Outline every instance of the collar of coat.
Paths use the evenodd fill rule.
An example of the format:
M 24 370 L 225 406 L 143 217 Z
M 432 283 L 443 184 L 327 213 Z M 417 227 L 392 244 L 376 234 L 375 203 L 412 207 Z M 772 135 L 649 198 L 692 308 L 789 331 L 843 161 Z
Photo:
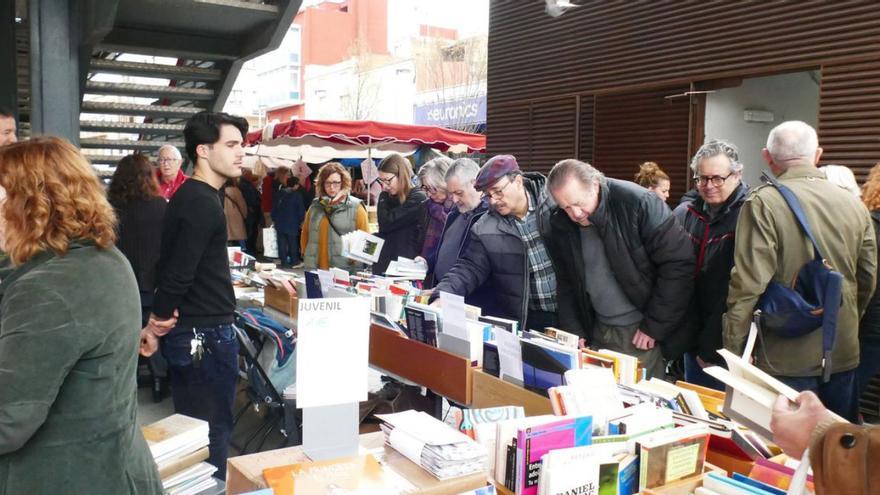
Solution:
M 777 177 L 777 178 L 781 180 L 813 177 L 814 178 L 820 178 L 825 179 L 825 174 L 813 165 L 808 165 L 798 165 L 790 167 Z
M 7 257 L 4 261 L 10 269 L 2 271 L 8 273 L 0 282 L 0 298 L 1 300 L 6 291 L 15 281 L 42 264 L 57 256 L 54 251 L 48 249 L 39 252 L 19 266 L 15 268 Z M 72 250 L 95 245 L 92 241 L 75 240 L 70 242 L 68 252 Z

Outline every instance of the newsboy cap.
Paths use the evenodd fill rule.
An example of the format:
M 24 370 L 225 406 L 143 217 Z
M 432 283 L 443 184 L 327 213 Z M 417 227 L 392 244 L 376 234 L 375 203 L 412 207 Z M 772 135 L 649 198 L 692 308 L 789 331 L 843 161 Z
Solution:
M 481 168 L 475 180 L 474 186 L 476 190 L 481 191 L 486 189 L 506 175 L 513 173 L 519 173 L 520 169 L 514 156 L 510 155 L 496 155 L 488 160 Z

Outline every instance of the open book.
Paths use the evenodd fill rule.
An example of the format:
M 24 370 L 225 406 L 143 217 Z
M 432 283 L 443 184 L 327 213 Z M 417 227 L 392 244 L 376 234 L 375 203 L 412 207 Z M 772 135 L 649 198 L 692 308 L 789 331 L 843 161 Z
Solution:
M 770 427 L 773 407 L 777 397 L 782 395 L 794 402 L 800 393 L 779 381 L 735 354 L 725 349 L 719 349 L 719 354 L 725 359 L 728 369 L 718 366 L 704 368 L 705 372 L 726 384 L 726 396 L 723 413 L 733 420 L 749 428 L 770 441 L 773 437 Z M 843 422 L 843 418 L 837 417 Z
M 377 262 L 384 244 L 384 239 L 360 230 L 355 230 L 342 236 L 342 255 L 351 259 L 367 264 L 372 264 Z

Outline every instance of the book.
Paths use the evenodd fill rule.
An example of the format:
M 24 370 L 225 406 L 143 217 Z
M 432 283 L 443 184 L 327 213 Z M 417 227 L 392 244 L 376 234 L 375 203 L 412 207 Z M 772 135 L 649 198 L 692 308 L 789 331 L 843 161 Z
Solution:
M 639 366 L 639 362 L 637 358 L 623 353 L 606 349 L 598 349 L 599 354 L 616 359 L 619 363 L 619 376 L 618 383 L 626 385 L 632 385 L 640 380 Z
M 703 370 L 726 385 L 726 394 L 723 414 L 769 440 L 773 438 L 770 426 L 773 407 L 778 396 L 782 395 L 792 401 L 797 400 L 798 392 L 726 349 L 721 349 L 717 352 L 724 358 L 728 368 L 717 366 L 708 367 Z M 836 415 L 838 421 L 846 421 Z
M 162 465 L 168 465 L 176 460 L 189 455 L 207 446 L 209 442 L 209 427 L 206 421 L 179 414 L 174 414 L 141 428 L 142 432 L 156 463 Z
M 342 243 L 341 254 L 350 259 L 367 264 L 373 264 L 377 262 L 384 244 L 385 240 L 379 237 L 360 230 L 355 230 L 341 236 Z
M 519 335 L 519 323 L 515 320 L 507 319 L 485 315 L 483 315 L 478 317 L 478 321 L 490 324 L 494 326 L 505 330 L 515 335 Z
M 786 495 L 786 491 L 773 486 L 758 480 L 750 478 L 740 473 L 732 472 L 732 478 L 740 482 L 760 489 L 772 495 Z
M 541 465 L 544 454 L 554 450 L 589 445 L 592 439 L 592 417 L 588 416 L 576 417 L 555 418 L 553 421 L 526 427 L 517 430 L 516 473 L 516 495 L 537 495 Z
M 217 471 L 216 467 L 205 462 L 200 462 L 173 475 L 162 480 L 163 489 L 167 495 L 186 495 L 195 494 L 211 487 L 216 486 L 216 480 L 211 476 Z
M 611 370 L 606 368 L 585 368 L 566 371 L 564 377 L 567 385 L 552 387 L 548 392 L 554 412 L 558 415 L 588 415 L 593 416 L 594 434 L 606 434 L 608 418 L 620 415 L 624 412 L 623 402 Z
M 538 416 L 520 418 L 508 420 L 503 420 L 496 423 L 495 479 L 502 485 L 514 491 L 514 488 L 508 487 L 508 481 L 511 481 L 509 486 L 513 486 L 515 476 L 512 476 L 511 471 L 515 474 L 515 462 L 508 462 L 508 455 L 509 447 L 516 442 L 516 437 L 518 429 L 533 425 L 551 421 L 558 418 L 552 415 L 540 415 Z M 515 444 L 514 446 L 514 460 L 515 458 Z
M 547 388 L 565 384 L 564 375 L 566 371 L 579 368 L 579 357 L 577 349 L 568 348 L 555 343 L 526 338 L 529 333 L 524 333 L 524 338 L 521 342 L 523 382 L 525 388 L 548 396 Z
M 417 280 L 423 280 L 427 275 L 428 268 L 425 262 L 418 262 L 408 258 L 398 256 L 397 260 L 392 260 L 386 270 L 385 275 L 396 279 Z
M 441 324 L 441 316 L 439 310 L 436 308 L 414 302 L 410 302 L 405 306 L 404 310 L 406 321 L 406 332 L 410 338 L 426 344 L 437 347 L 437 335 L 440 330 Z
M 749 477 L 780 489 L 787 490 L 790 485 L 796 469 L 765 459 L 757 459 L 749 473 Z M 807 481 L 807 488 L 814 492 L 813 477 L 808 474 Z
M 564 331 L 554 327 L 546 327 L 543 332 L 549 337 L 553 339 L 560 344 L 569 347 L 578 348 L 579 340 L 577 335 Z
M 161 480 L 166 478 L 200 462 L 208 459 L 209 455 L 209 448 L 206 446 L 194 451 L 172 458 L 166 460 L 161 463 L 157 463 L 157 467 Z
M 703 488 L 710 490 L 721 495 L 772 495 L 772 493 L 756 486 L 731 478 L 725 476 L 716 472 L 709 472 L 703 479 Z
M 263 469 L 263 475 L 268 485 L 278 494 L 297 495 L 345 493 L 356 493 L 366 495 L 379 495 L 415 492 L 415 487 L 395 472 L 380 464 L 373 455 L 366 454 L 326 461 L 306 462 Z
M 410 410 L 399 413 L 376 415 L 383 422 L 380 426 L 385 436 L 385 443 L 393 448 L 440 480 L 444 480 L 484 472 L 487 458 L 485 447 L 455 429 L 426 413 Z
M 672 416 L 673 411 L 669 409 L 656 407 L 654 404 L 647 403 L 643 403 L 625 409 L 622 415 L 613 418 L 609 418 L 607 430 L 609 435 L 627 435 L 631 438 L 665 429 L 670 429 L 674 427 L 674 422 Z
M 665 430 L 640 437 L 638 443 L 640 462 L 639 490 L 651 489 L 684 478 L 702 473 L 704 463 L 708 445 L 708 428 L 704 425 L 695 424 L 683 427 Z

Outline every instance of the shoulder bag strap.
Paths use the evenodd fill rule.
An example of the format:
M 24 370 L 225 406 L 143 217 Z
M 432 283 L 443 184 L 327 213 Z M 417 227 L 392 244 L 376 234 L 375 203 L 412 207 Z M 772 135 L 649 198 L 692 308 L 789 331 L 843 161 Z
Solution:
M 783 185 L 774 177 L 765 171 L 762 174 L 763 179 L 774 186 L 780 193 L 783 197 L 801 226 L 803 231 L 810 240 L 814 248 L 816 256 L 821 259 L 825 258 L 812 232 L 803 210 L 797 198 L 791 189 Z

